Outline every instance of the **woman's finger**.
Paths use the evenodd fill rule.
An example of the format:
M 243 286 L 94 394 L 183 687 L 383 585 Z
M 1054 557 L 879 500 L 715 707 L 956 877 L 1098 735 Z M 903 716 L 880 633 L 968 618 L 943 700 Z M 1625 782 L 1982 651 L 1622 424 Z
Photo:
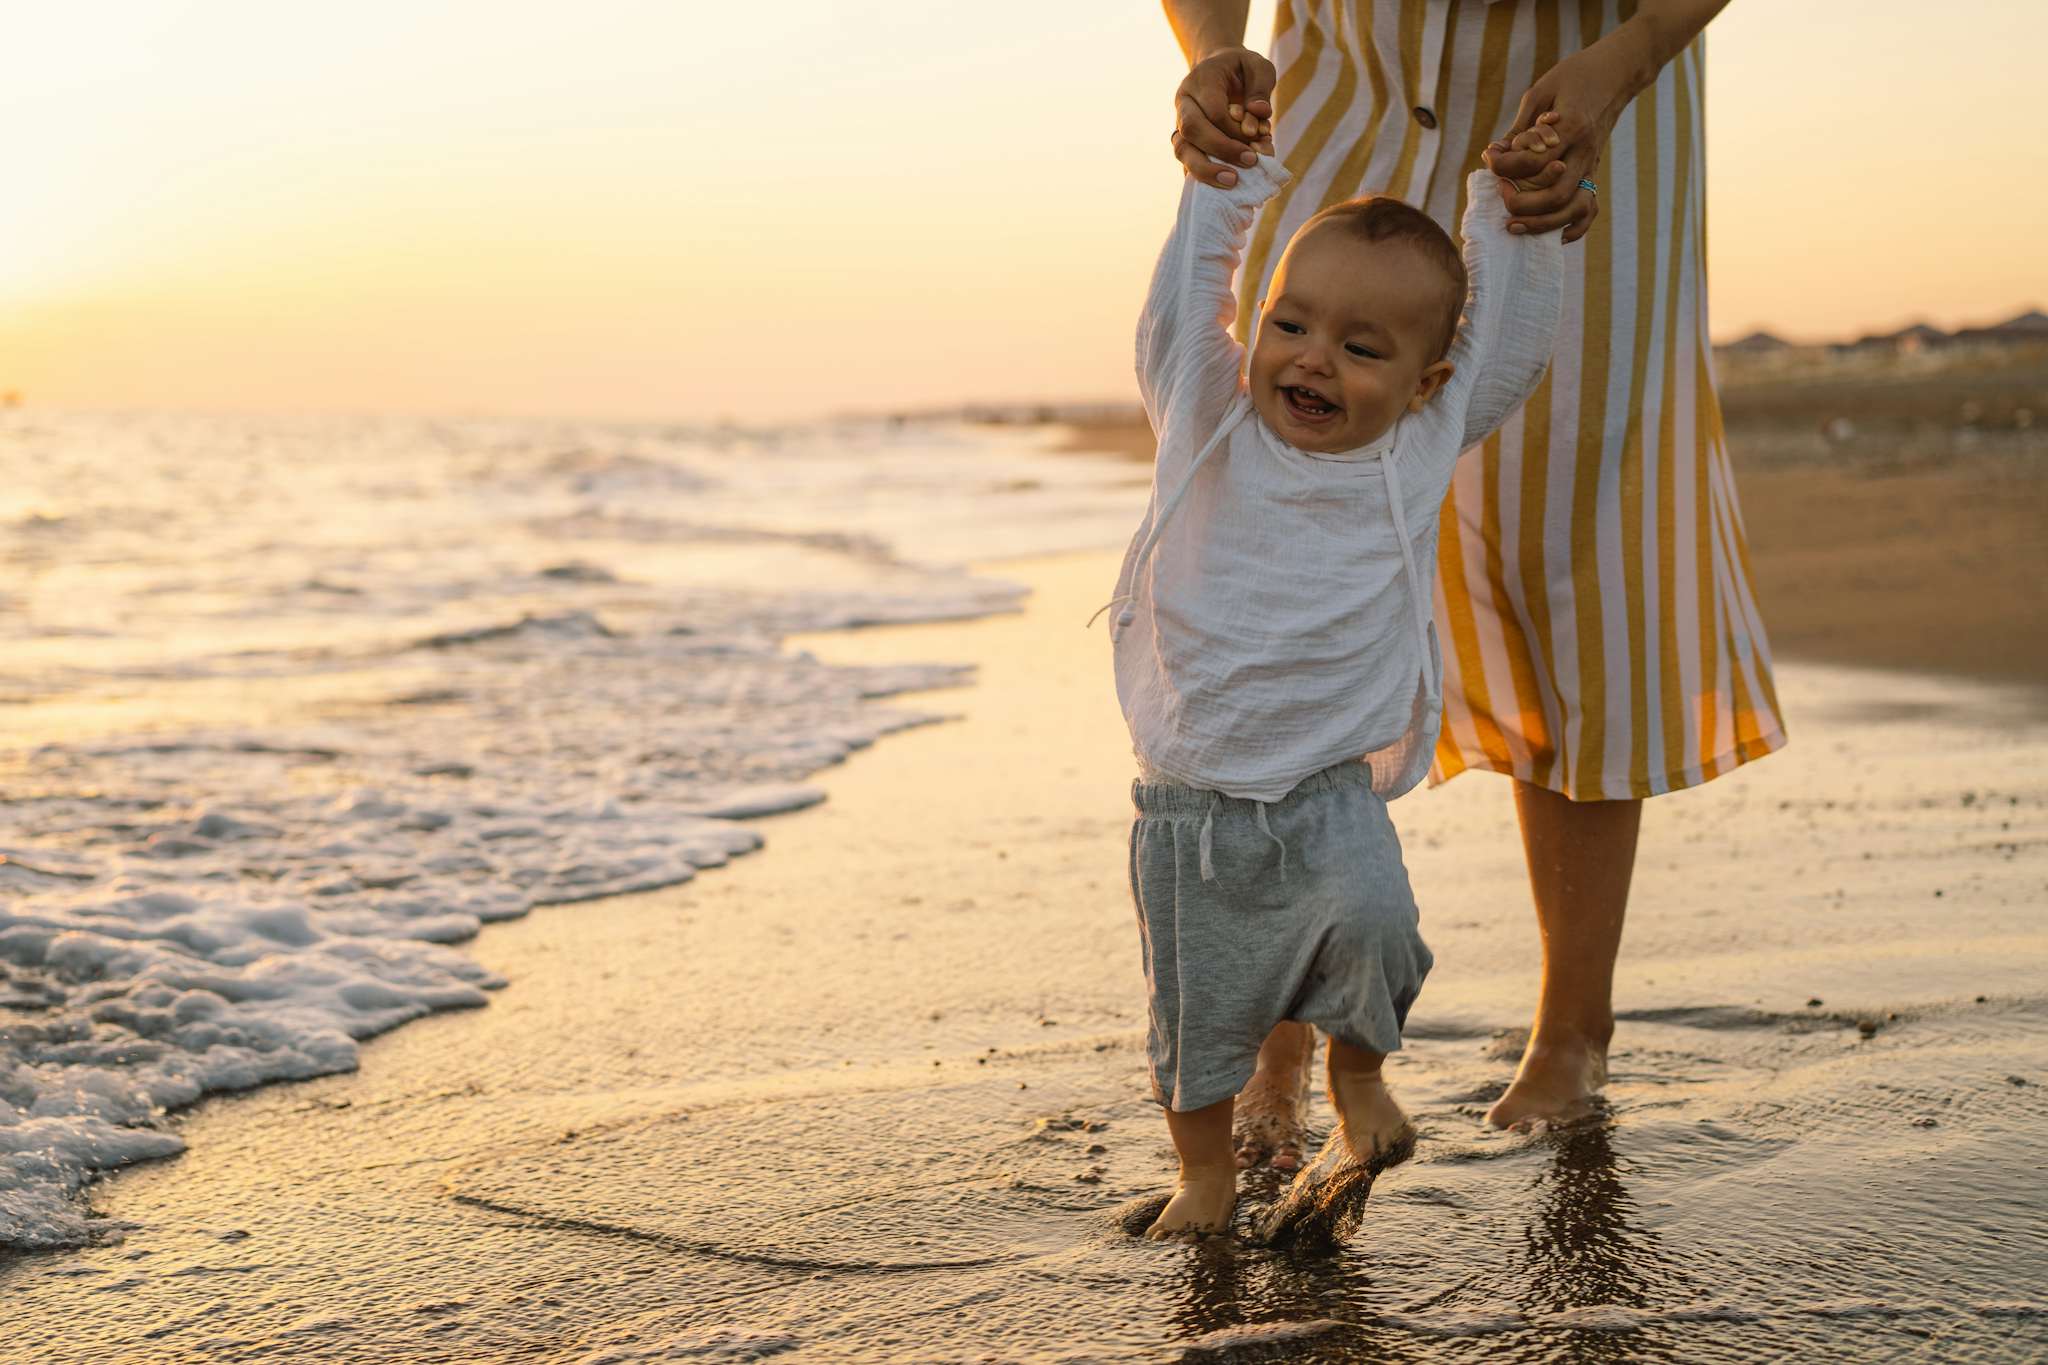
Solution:
M 1239 88 L 1240 78 L 1235 66 L 1213 58 L 1192 68 L 1176 90 L 1174 100 L 1177 126 L 1191 111 L 1219 130 L 1234 125 L 1230 110 L 1241 98 Z
M 1565 229 L 1562 239 L 1566 244 L 1578 241 L 1590 231 L 1594 221 L 1599 215 L 1599 207 L 1597 195 L 1588 194 L 1586 208 L 1582 215 Z
M 1240 66 L 1244 103 L 1248 111 L 1262 118 L 1270 118 L 1273 113 L 1271 98 L 1277 82 L 1277 70 L 1267 57 L 1246 49 L 1241 55 Z
M 1491 145 L 1482 155 L 1488 169 L 1503 179 L 1530 180 L 1541 175 L 1545 167 L 1553 158 L 1550 153 L 1539 151 L 1515 151 L 1497 143 L 1497 148 Z
M 1581 217 L 1586 217 L 1590 226 L 1590 216 L 1598 214 L 1591 193 L 1575 187 L 1571 200 L 1562 208 L 1552 212 L 1535 215 L 1518 215 L 1509 223 L 1509 231 L 1519 233 L 1538 234 L 1566 227 Z
M 1171 134 L 1171 144 L 1175 158 L 1182 164 L 1184 172 L 1212 185 L 1227 189 L 1236 183 L 1236 176 L 1229 167 L 1217 165 L 1213 160 L 1190 144 L 1176 127 Z
M 1503 196 L 1512 220 L 1527 220 L 1552 215 L 1567 207 L 1577 195 L 1584 193 L 1577 185 L 1576 178 L 1557 177 L 1537 188 L 1512 190 Z M 1538 181 L 1532 180 L 1526 183 L 1537 185 Z
M 1536 177 L 1528 180 L 1509 180 L 1504 183 L 1517 192 L 1527 192 L 1544 190 L 1552 187 L 1562 178 L 1566 171 L 1565 162 L 1555 161 Z M 1510 191 L 1503 189 L 1504 199 Z
M 1252 147 L 1231 131 L 1236 126 L 1230 122 L 1227 110 L 1228 100 L 1223 100 L 1213 115 L 1189 92 L 1178 97 L 1176 129 L 1186 144 L 1181 150 L 1182 161 L 1204 179 L 1214 183 L 1213 177 L 1203 173 L 1204 167 L 1189 159 L 1187 148 L 1234 166 L 1255 164 L 1256 155 Z
M 1220 165 L 1191 142 L 1176 127 L 1171 134 L 1171 143 L 1175 157 L 1183 166 L 1185 172 L 1209 184 L 1228 189 L 1236 183 L 1236 174 L 1230 166 Z

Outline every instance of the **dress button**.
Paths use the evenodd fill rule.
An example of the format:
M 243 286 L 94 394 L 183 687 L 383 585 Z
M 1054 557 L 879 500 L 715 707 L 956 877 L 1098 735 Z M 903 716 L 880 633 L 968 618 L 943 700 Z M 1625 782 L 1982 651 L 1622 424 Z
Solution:
M 1433 130 L 1438 126 L 1438 120 L 1433 110 L 1426 106 L 1416 106 L 1412 112 L 1415 119 L 1423 128 Z

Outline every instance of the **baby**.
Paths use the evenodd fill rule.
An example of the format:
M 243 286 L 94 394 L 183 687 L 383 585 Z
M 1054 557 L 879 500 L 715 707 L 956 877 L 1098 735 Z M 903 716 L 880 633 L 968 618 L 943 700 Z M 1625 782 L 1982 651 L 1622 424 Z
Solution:
M 1188 180 L 1138 327 L 1136 368 L 1158 450 L 1151 504 L 1126 555 L 1110 607 L 1117 688 L 1139 763 L 1130 864 L 1149 990 L 1148 1063 L 1180 1163 L 1177 1189 L 1146 1235 L 1187 1239 L 1228 1230 L 1236 1198 L 1231 1109 L 1269 1032 L 1282 1020 L 1308 1021 L 1329 1035 L 1328 1087 L 1339 1125 L 1266 1222 L 1261 1237 L 1279 1243 L 1313 1230 L 1339 1235 L 1375 1174 L 1411 1149 L 1414 1133 L 1380 1076 L 1431 964 L 1386 805 L 1426 773 L 1441 722 L 1441 665 L 1432 620 L 1438 514 L 1460 453 L 1490 435 L 1536 386 L 1547 368 L 1560 308 L 1562 260 L 1558 235 L 1512 235 L 1493 174 L 1476 170 L 1468 181 L 1463 256 L 1429 216 L 1390 197 L 1365 197 L 1316 213 L 1293 234 L 1252 323 L 1250 356 L 1231 338 L 1232 278 L 1254 213 L 1290 179 L 1259 126 L 1261 158 L 1228 189 Z M 1515 150 L 1556 148 L 1557 134 L 1542 123 L 1515 138 Z M 1552 183 L 1565 168 L 1554 160 L 1532 185 Z

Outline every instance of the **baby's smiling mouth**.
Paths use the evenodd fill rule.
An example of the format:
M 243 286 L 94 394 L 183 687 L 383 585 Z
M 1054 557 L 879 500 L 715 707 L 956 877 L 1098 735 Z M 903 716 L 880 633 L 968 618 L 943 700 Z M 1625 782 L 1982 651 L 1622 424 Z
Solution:
M 1303 386 L 1281 386 L 1280 392 L 1290 415 L 1305 423 L 1318 424 L 1332 419 L 1342 411 L 1340 406 L 1317 391 Z

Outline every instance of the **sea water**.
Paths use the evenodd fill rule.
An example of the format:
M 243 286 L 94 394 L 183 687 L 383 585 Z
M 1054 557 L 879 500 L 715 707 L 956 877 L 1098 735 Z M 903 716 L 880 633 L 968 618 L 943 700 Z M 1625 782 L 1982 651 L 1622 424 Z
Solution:
M 65 414 L 0 412 L 0 1248 L 82 1245 L 97 1231 L 77 1193 L 97 1174 L 182 1149 L 162 1116 L 206 1094 L 354 1068 L 358 1041 L 435 1010 L 482 1005 L 499 980 L 456 945 L 534 907 L 671 885 L 761 845 L 748 819 L 817 800 L 802 778 L 926 714 L 873 701 L 965 679 L 946 665 L 846 669 L 782 647 L 788 632 L 973 616 L 1015 608 L 1019 589 L 957 567 L 968 557 L 1104 543 L 1127 530 L 1144 496 L 1143 470 L 1040 453 L 1031 436 L 940 423 L 842 422 L 764 432 L 570 423 Z

